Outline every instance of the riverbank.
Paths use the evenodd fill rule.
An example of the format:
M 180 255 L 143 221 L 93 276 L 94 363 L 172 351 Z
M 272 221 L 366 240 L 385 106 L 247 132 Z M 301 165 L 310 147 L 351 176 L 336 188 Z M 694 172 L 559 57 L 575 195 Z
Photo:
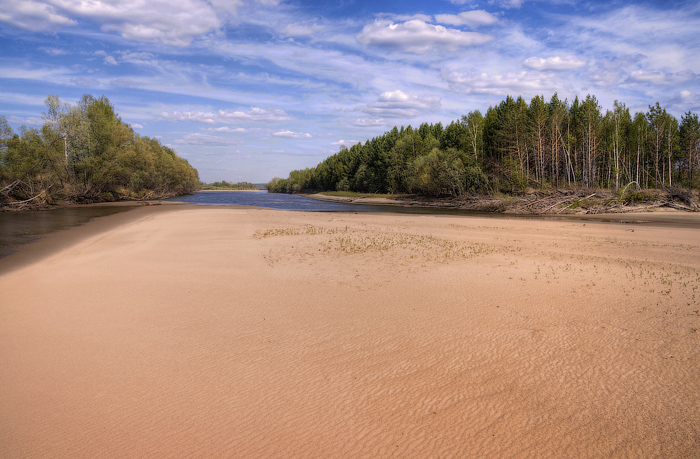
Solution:
M 655 226 L 555 220 L 502 219 L 408 214 L 283 212 L 254 208 L 177 205 L 137 208 L 49 236 L 0 261 L 0 360 L 5 368 L 0 373 L 0 442 L 7 457 L 189 457 L 193 456 L 292 457 L 521 457 L 525 456 L 588 457 L 634 456 L 693 457 L 700 443 L 700 352 L 700 239 L 697 227 Z
M 431 198 L 414 195 L 364 195 L 360 193 L 337 194 L 331 193 L 316 193 L 303 195 L 314 199 L 344 203 L 429 208 L 452 209 L 467 211 L 512 214 L 549 215 L 569 215 L 652 212 L 659 209 L 692 212 L 700 211 L 697 194 L 684 190 L 663 191 L 659 190 L 646 190 L 627 199 L 620 199 L 618 195 L 610 190 L 555 190 L 548 193 L 533 189 L 522 195 L 473 195 L 451 198 Z

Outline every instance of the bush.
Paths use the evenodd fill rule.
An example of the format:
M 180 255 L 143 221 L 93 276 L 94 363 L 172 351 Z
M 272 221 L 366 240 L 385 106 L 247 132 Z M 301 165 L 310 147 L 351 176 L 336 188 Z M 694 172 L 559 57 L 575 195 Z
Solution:
M 619 198 L 620 202 L 629 203 L 641 203 L 654 201 L 656 197 L 651 191 L 642 189 L 638 190 L 630 189 Z

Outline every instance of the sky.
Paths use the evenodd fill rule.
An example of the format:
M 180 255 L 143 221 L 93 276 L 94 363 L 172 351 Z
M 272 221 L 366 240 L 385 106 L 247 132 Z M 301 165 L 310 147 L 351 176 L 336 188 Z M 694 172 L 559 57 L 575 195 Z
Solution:
M 223 180 L 262 183 L 317 164 L 341 148 L 381 135 L 395 126 L 418 126 L 424 122 L 449 124 L 476 109 L 484 113 L 510 95 L 529 100 L 539 94 L 547 100 L 556 92 L 561 100 L 595 95 L 604 113 L 617 99 L 635 112 L 646 112 L 656 101 L 679 120 L 686 112 L 700 113 L 700 1 L 445 0 L 339 0 L 334 2 L 289 0 L 0 0 L 0 111 L 16 132 L 20 126 L 41 127 L 46 97 L 53 93 L 72 105 L 84 94 L 107 97 L 121 118 L 141 135 L 159 139 L 196 167 L 204 183 Z

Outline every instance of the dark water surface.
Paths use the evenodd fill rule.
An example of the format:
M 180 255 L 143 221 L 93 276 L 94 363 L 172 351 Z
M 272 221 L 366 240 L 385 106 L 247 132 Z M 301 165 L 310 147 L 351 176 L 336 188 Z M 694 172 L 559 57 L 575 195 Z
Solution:
M 19 245 L 27 243 L 47 234 L 80 225 L 94 218 L 130 210 L 132 206 L 109 206 L 92 205 L 88 206 L 65 207 L 41 211 L 0 212 L 0 259 L 14 252 Z M 347 204 L 314 200 L 302 196 L 261 192 L 222 192 L 202 192 L 171 199 L 173 201 L 206 205 L 229 205 L 234 204 L 269 208 L 281 210 L 301 211 L 383 211 L 386 207 Z
M 302 196 L 280 193 L 269 193 L 261 191 L 217 191 L 215 192 L 200 192 L 190 195 L 170 199 L 170 201 L 192 203 L 204 205 L 243 205 L 270 208 L 279 210 L 300 211 L 386 211 L 388 206 L 363 205 L 316 200 Z
M 0 212 L 0 258 L 8 255 L 15 251 L 18 246 L 32 241 L 46 234 L 80 225 L 94 218 L 113 214 L 129 210 L 130 206 L 82 206 L 78 207 L 65 207 L 42 211 L 32 211 Z

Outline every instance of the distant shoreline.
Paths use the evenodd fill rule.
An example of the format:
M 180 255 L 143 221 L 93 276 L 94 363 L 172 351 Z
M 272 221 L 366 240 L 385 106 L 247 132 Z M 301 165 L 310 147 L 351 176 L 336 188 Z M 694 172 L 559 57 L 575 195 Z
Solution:
M 355 196 L 341 196 L 319 193 L 300 194 L 318 200 L 356 204 L 397 206 L 406 207 L 437 208 L 504 214 L 520 214 L 548 216 L 557 215 L 577 215 L 620 214 L 662 211 L 666 212 L 699 213 L 697 203 L 678 202 L 673 196 L 658 196 L 654 201 L 631 203 L 619 202 L 614 194 L 607 190 L 599 190 L 592 192 L 586 191 L 547 193 L 533 193 L 529 195 L 520 196 L 471 195 L 458 198 L 428 198 L 416 195 L 391 197 L 365 196 L 359 193 Z
M 213 189 L 209 190 L 199 190 L 196 192 L 266 192 L 269 190 L 253 189 Z

